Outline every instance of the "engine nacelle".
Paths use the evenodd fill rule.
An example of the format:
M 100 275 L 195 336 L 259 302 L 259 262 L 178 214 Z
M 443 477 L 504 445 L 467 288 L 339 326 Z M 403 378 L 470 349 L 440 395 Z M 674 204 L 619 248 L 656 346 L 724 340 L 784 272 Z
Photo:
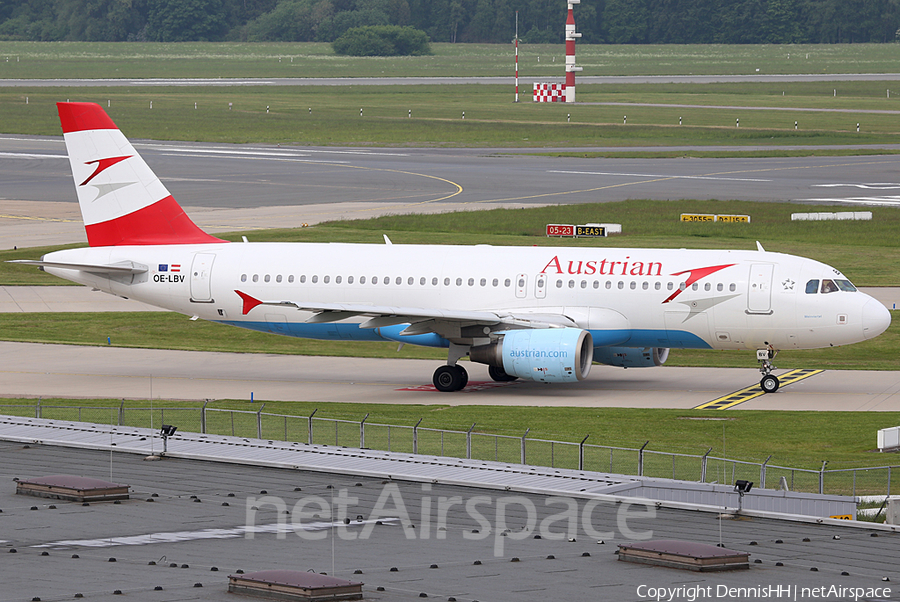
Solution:
M 574 382 L 582 380 L 588 376 L 593 360 L 593 343 L 591 335 L 588 331 L 574 328 L 550 328 L 546 329 L 528 329 L 499 332 L 499 339 L 487 345 L 470 348 L 470 357 L 472 361 L 500 368 L 508 375 L 541 382 Z
M 596 347 L 594 351 L 594 361 L 608 365 L 622 367 L 646 367 L 661 366 L 667 359 L 669 352 L 669 348 L 643 348 L 621 347 Z

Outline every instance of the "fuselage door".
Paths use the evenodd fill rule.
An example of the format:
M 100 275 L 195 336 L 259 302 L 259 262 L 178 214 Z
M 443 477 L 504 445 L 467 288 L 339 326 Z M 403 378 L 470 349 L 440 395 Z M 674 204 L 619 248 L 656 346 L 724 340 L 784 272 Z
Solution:
M 537 274 L 535 281 L 535 297 L 539 299 L 544 299 L 546 296 L 546 287 L 548 279 L 546 274 Z
M 526 298 L 527 292 L 527 275 L 523 274 L 518 274 L 516 277 L 515 287 L 516 285 L 516 297 L 522 299 Z
M 216 254 L 208 253 L 195 253 L 192 263 L 190 284 L 191 290 L 191 301 L 199 303 L 212 303 L 210 280 L 211 276 L 211 271 Z
M 748 283 L 748 313 L 771 313 L 771 301 L 772 283 L 774 268 L 774 264 L 754 264 L 751 266 Z

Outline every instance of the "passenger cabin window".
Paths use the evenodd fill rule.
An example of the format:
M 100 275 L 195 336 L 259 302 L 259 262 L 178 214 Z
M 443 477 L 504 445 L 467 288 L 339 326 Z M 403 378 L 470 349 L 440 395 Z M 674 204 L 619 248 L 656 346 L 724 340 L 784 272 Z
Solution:
M 311 278 L 311 282 L 313 283 L 317 283 L 318 281 L 318 277 L 317 275 L 313 275 Z
M 300 278 L 300 283 L 305 283 L 306 281 L 306 275 L 301 275 Z
M 294 281 L 294 275 L 289 275 L 288 277 L 288 281 L 289 283 L 293 283 Z
M 242 274 L 241 278 L 241 282 L 246 282 L 247 280 L 247 276 L 246 274 Z
M 816 294 L 818 290 L 819 286 L 819 279 L 814 279 L 807 282 L 806 287 L 806 291 L 805 289 L 806 294 Z

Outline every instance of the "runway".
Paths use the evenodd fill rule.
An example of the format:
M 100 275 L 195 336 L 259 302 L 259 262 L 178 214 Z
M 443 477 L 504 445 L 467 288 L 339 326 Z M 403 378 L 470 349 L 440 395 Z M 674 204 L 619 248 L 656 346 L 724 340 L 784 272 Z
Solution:
M 588 379 L 573 385 L 547 385 L 535 382 L 495 383 L 488 378 L 486 366 L 465 362 L 471 384 L 459 393 L 438 393 L 431 385 L 431 374 L 440 362 L 427 360 L 375 359 L 239 354 L 31 344 L 0 342 L 0 375 L 3 397 L 37 397 L 192 400 L 227 399 L 293 401 L 416 404 L 582 407 L 670 408 L 687 410 L 759 382 L 759 373 L 754 369 L 683 368 L 667 367 L 628 370 L 594 365 Z M 900 372 L 827 371 L 781 389 L 775 394 L 760 396 L 728 410 L 707 410 L 712 416 L 735 410 L 763 410 L 900 411 Z
M 840 203 L 850 206 L 900 204 L 899 156 L 701 159 L 585 159 L 519 155 L 540 149 L 388 149 L 316 148 L 164 142 L 139 142 L 135 145 L 170 191 L 200 226 L 212 232 L 300 226 L 330 219 L 363 218 L 387 214 L 620 201 L 631 199 L 739 199 L 763 202 Z M 84 237 L 62 138 L 1 136 L 0 151 L 0 249 L 81 241 Z M 600 210 L 592 221 L 608 221 Z

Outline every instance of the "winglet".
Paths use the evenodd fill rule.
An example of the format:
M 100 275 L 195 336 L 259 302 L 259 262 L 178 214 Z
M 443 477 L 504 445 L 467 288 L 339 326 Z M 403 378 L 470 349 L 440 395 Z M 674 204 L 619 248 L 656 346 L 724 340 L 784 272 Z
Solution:
M 765 252 L 765 250 L 759 241 L 756 241 L 757 249 L 760 252 Z
M 388 234 L 383 234 L 385 244 L 387 245 L 391 245 L 393 244 L 392 242 L 387 235 Z
M 257 306 L 262 304 L 263 302 L 239 290 L 234 290 L 241 298 L 243 302 L 242 314 L 247 316 L 248 312 Z

